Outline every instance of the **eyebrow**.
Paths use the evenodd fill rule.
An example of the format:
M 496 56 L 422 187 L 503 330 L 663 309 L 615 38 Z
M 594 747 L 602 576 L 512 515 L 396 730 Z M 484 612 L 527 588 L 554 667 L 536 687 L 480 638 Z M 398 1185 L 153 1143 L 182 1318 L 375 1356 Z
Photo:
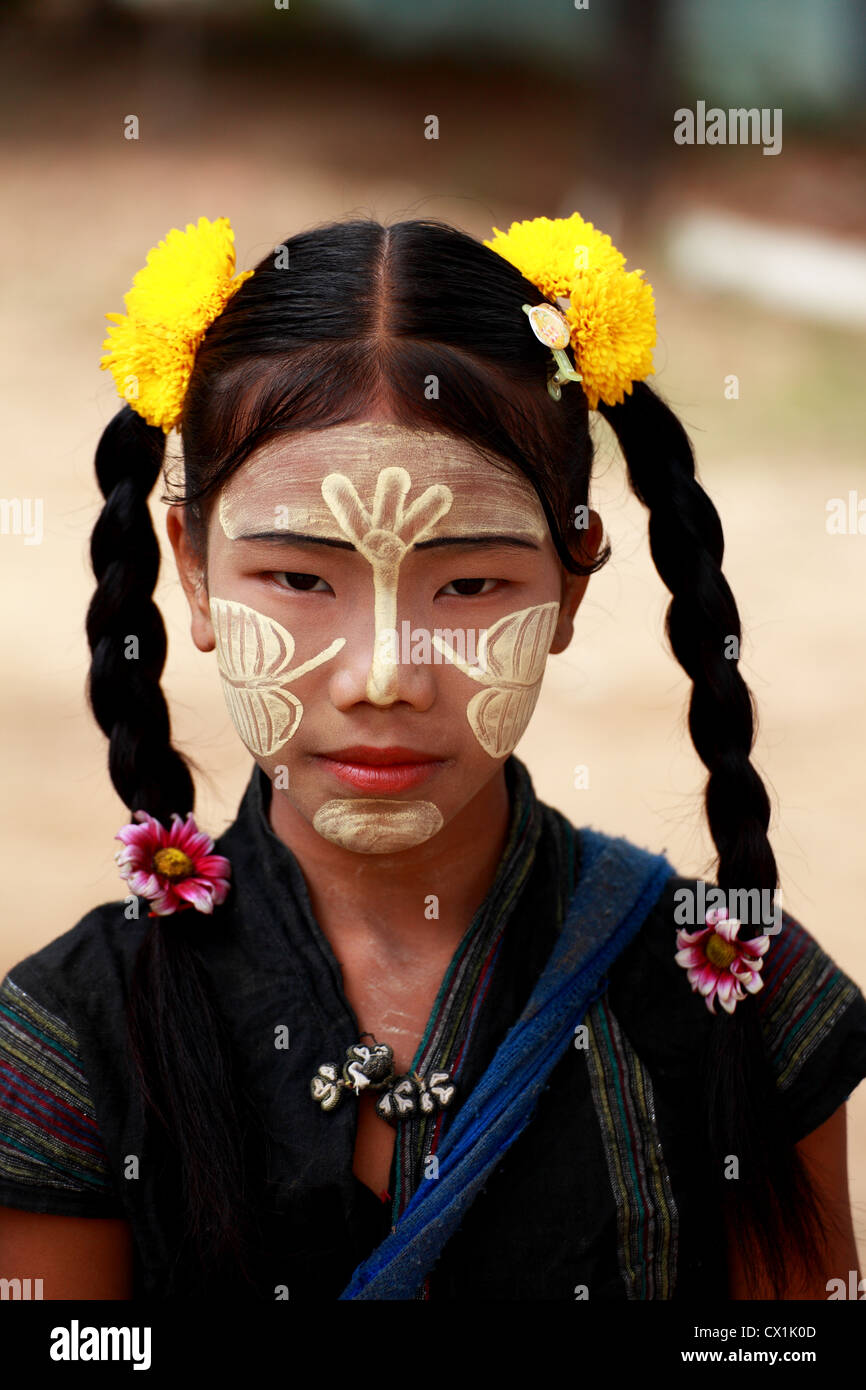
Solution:
M 304 544 L 309 545 L 328 545 L 353 551 L 355 547 L 350 541 L 340 538 L 313 535 L 308 533 L 297 533 L 285 530 L 278 531 L 264 531 L 252 533 L 245 533 L 232 538 L 237 541 Z
M 538 542 L 527 535 L 503 534 L 461 535 L 434 538 L 415 543 L 410 549 L 421 550 L 444 546 L 508 546 L 541 550 Z M 281 530 L 245 533 L 233 539 L 243 541 L 305 545 L 323 545 L 356 551 L 356 545 L 345 539 Z
M 535 540 L 528 536 L 524 536 L 508 534 L 498 534 L 490 535 L 479 535 L 455 536 L 434 538 L 415 543 L 413 549 L 421 550 L 446 545 L 469 546 L 511 546 L 539 550 L 540 546 Z

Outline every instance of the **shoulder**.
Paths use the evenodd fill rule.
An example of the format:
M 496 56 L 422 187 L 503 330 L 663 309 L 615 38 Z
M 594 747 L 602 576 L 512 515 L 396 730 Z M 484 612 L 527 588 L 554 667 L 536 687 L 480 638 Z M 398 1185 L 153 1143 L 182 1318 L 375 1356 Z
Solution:
M 73 927 L 11 966 L 0 980 L 0 1063 L 4 1068 L 5 1094 L 49 1089 L 55 1094 L 63 1093 L 63 1101 L 90 1107 L 90 1087 L 123 1067 L 126 1027 L 126 1004 L 136 956 L 147 927 L 147 918 L 127 920 L 125 901 L 106 903 L 91 910 Z
M 148 928 L 148 917 L 127 918 L 129 899 L 101 904 L 90 911 L 72 927 L 10 967 L 5 981 L 12 981 L 17 990 L 41 1002 L 54 1012 L 75 1011 L 87 1001 L 96 999 L 107 990 L 113 993 L 119 988 L 124 995 L 140 945 Z
M 234 910 L 222 905 L 209 915 L 190 909 L 157 919 L 150 916 L 148 900 L 133 896 L 99 905 L 87 913 L 72 927 L 10 967 L 2 979 L 7 1008 L 12 1000 L 41 1018 L 46 1028 L 73 1032 L 86 1059 L 92 1064 L 97 1060 L 112 1072 L 121 1065 L 119 1045 L 126 1038 L 128 1001 L 141 950 L 160 921 L 169 947 L 175 933 L 185 947 L 191 946 L 203 960 L 233 938 Z
M 800 921 L 783 911 L 780 934 L 772 938 L 763 971 L 763 988 L 757 997 L 767 1052 L 779 1086 L 795 1119 L 798 1139 L 818 1128 L 845 1102 L 866 1074 L 866 1001 L 857 983 L 849 977 Z
M 792 1123 L 795 1141 L 814 1130 L 832 1115 L 866 1075 L 866 1001 L 857 983 L 843 971 L 803 923 L 782 909 L 773 924 L 765 915 L 769 945 L 761 960 L 761 987 L 736 1006 L 754 1009 L 759 1021 L 764 1050 Z M 692 989 L 686 968 L 676 960 L 678 930 L 695 931 L 704 918 L 692 905 L 714 906 L 715 885 L 673 874 L 634 939 L 620 955 L 609 975 L 608 1000 L 637 1051 L 652 1068 L 676 1082 L 695 1078 L 706 1066 L 706 1048 L 714 1028 L 725 1026 L 718 1001 L 712 1014 L 701 994 Z
M 124 967 L 136 948 L 135 933 L 117 946 L 118 922 L 125 923 L 123 902 L 96 907 L 71 929 L 11 967 L 0 981 L 0 1201 L 5 1205 L 68 1216 L 121 1215 L 122 1208 L 107 1158 L 102 1127 L 106 1077 L 122 1086 Z
M 611 969 L 607 994 L 609 1004 L 639 1055 L 655 1070 L 671 1077 L 672 1081 L 692 1079 L 702 1068 L 703 1050 L 708 1042 L 714 1021 L 702 997 L 691 990 L 686 971 L 675 959 L 678 948 L 677 932 L 682 923 L 682 893 L 695 894 L 696 881 L 674 873 L 669 876 L 633 940 L 620 955 Z

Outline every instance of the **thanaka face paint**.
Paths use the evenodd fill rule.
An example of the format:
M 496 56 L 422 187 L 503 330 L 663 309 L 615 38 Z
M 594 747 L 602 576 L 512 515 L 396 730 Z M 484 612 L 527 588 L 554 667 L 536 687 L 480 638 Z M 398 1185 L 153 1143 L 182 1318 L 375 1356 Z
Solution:
M 279 438 L 255 453 L 256 487 L 251 490 L 241 468 L 219 497 L 218 518 L 224 535 L 231 540 L 293 532 L 331 540 L 364 556 L 372 568 L 375 639 L 366 678 L 367 701 L 384 708 L 398 701 L 398 672 L 378 636 L 397 627 L 398 579 L 403 561 L 418 542 L 485 536 L 515 535 L 539 549 L 551 538 L 543 508 L 527 479 L 487 460 L 470 443 L 448 434 L 411 429 L 388 422 L 368 422 Z M 498 619 L 486 632 L 486 648 L 493 658 L 481 669 L 467 664 L 449 643 L 433 635 L 437 649 L 453 667 L 481 685 L 463 709 L 474 740 L 489 758 L 505 757 L 521 738 L 535 705 L 559 609 L 558 601 L 523 607 Z M 227 632 L 218 639 L 227 700 L 240 735 L 251 751 L 275 750 L 295 734 L 303 708 L 285 684 L 335 656 L 348 640 L 344 634 L 296 671 L 290 671 L 291 651 L 263 660 L 263 644 L 273 619 L 245 619 L 248 636 L 232 638 Z M 362 853 L 383 853 L 425 842 L 443 826 L 442 809 L 433 801 L 403 801 L 381 797 L 331 797 L 318 805 L 310 822 L 325 839 Z M 286 630 L 277 624 L 277 644 L 295 645 Z M 433 480 L 425 490 L 412 477 Z M 402 465 L 412 460 L 412 474 Z
M 503 517 L 520 510 L 520 532 L 540 544 L 550 534 L 542 506 L 530 484 L 518 475 L 492 466 L 483 489 L 477 487 L 479 452 L 465 440 L 444 433 L 410 429 L 390 422 L 364 422 L 320 431 L 297 438 L 279 439 L 264 447 L 257 460 L 261 485 L 255 502 L 239 482 L 221 493 L 217 513 L 226 538 L 278 530 L 333 535 L 332 519 L 373 568 L 375 634 L 366 694 L 372 703 L 391 704 L 395 680 L 393 650 L 379 638 L 396 628 L 398 568 L 409 549 L 419 540 L 462 534 L 491 535 L 503 532 Z M 475 735 L 488 751 L 507 742 L 514 729 L 512 748 L 519 741 L 534 707 L 547 651 L 532 679 L 522 673 L 518 684 L 527 687 L 519 700 L 490 692 L 484 703 L 488 717 L 477 718 L 482 702 L 476 696 L 466 714 Z M 288 504 L 279 499 L 319 477 L 316 462 L 321 459 L 351 467 L 355 481 L 336 468 L 320 481 L 322 503 Z M 405 501 L 414 483 L 401 462 L 420 453 L 424 476 L 444 473 L 446 480 L 432 485 L 406 508 Z M 513 640 L 525 646 L 527 634 L 508 626 L 496 639 L 504 664 L 497 690 L 509 685 L 507 650 Z M 446 524 L 457 492 L 463 525 Z M 490 727 L 493 708 L 499 709 L 500 733 L 494 737 Z M 441 653 L 453 661 L 452 648 L 433 638 Z
M 307 661 L 292 667 L 295 642 L 292 634 L 274 619 L 236 601 L 212 597 L 209 603 L 216 645 L 217 662 L 229 714 L 242 740 L 253 755 L 272 756 L 296 733 L 303 713 L 302 702 L 287 688 L 289 684 L 333 657 L 345 644 L 345 638 L 334 639 L 329 646 Z
M 404 501 L 412 485 L 409 473 L 402 467 L 386 467 L 378 474 L 371 510 L 367 511 L 350 478 L 340 473 L 329 473 L 322 482 L 322 495 L 344 533 L 372 566 L 374 589 L 374 655 L 367 683 L 367 696 L 373 703 L 388 704 L 393 701 L 396 689 L 395 665 L 382 639 L 384 633 L 396 631 L 398 574 L 401 562 L 412 545 L 430 533 L 436 522 L 452 507 L 453 493 L 447 485 L 437 484 L 429 487 L 404 510 Z
M 335 798 L 321 805 L 313 819 L 313 826 L 325 839 L 361 853 L 388 853 L 421 844 L 439 831 L 444 822 L 440 809 L 430 801 L 395 802 L 376 798 Z
M 491 757 L 499 758 L 513 751 L 526 729 L 538 698 L 547 658 L 558 620 L 559 603 L 550 602 L 526 608 L 500 618 L 483 635 L 483 661 L 474 666 L 467 663 L 437 633 L 432 636 L 433 645 L 462 671 L 486 688 L 476 693 L 468 703 L 466 713 L 475 737 Z
M 251 498 L 242 466 L 220 494 L 217 511 L 224 536 L 233 540 L 246 533 L 281 530 L 332 536 L 340 532 L 334 525 L 334 513 L 321 494 L 321 482 L 329 472 L 350 475 L 358 497 L 373 498 L 380 473 L 390 467 L 404 467 L 411 458 L 416 478 L 433 477 L 452 490 L 455 515 L 443 513 L 429 528 L 429 538 L 472 532 L 482 536 L 516 530 L 542 544 L 550 534 L 546 518 L 534 489 L 523 476 L 482 460 L 477 449 L 465 440 L 442 432 L 418 430 L 379 421 L 332 427 L 303 435 L 276 437 L 256 453 L 257 494 Z M 485 467 L 484 487 L 478 488 L 479 466 Z M 307 492 L 304 502 L 291 501 L 292 495 Z
M 371 511 L 366 510 L 350 479 L 339 473 L 329 474 L 322 482 L 322 493 L 343 531 L 373 566 L 375 617 L 374 655 L 367 686 L 368 699 L 385 705 L 393 700 L 396 686 L 395 666 L 383 649 L 381 633 L 396 630 L 398 572 L 400 564 L 412 543 L 423 538 L 450 508 L 454 495 L 446 485 L 432 485 L 404 512 L 404 501 L 411 486 L 410 474 L 402 467 L 388 467 L 379 473 Z M 482 637 L 484 661 L 473 668 L 458 656 L 450 644 L 434 633 L 433 645 L 467 675 L 488 687 L 471 698 L 466 711 L 469 724 L 482 747 L 494 758 L 509 754 L 521 739 L 535 706 L 560 607 L 553 602 L 519 611 L 499 619 Z

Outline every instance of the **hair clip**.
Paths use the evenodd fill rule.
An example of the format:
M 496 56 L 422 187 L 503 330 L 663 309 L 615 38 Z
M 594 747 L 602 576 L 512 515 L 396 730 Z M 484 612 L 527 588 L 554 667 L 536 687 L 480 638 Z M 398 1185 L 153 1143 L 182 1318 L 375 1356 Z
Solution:
M 556 401 L 561 398 L 561 385 L 569 381 L 581 382 L 583 378 L 573 367 L 563 351 L 570 343 L 571 331 L 565 315 L 551 304 L 544 302 L 534 306 L 523 304 L 522 309 L 527 314 L 533 333 L 552 353 L 558 369 L 548 380 L 548 391 Z

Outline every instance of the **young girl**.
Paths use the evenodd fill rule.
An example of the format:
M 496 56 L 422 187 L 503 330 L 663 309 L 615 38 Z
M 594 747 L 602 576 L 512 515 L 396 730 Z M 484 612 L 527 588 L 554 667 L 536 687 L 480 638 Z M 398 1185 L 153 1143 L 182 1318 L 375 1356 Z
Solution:
M 522 222 L 482 243 L 438 221 L 346 222 L 296 235 L 238 277 L 227 219 L 171 231 L 136 277 L 102 358 L 126 402 L 105 429 L 95 463 L 105 502 L 91 541 L 97 588 L 88 615 L 91 708 L 109 739 L 109 774 L 132 819 L 117 835 L 126 893 L 11 969 L 0 999 L 0 1276 L 44 1276 L 44 1298 L 437 1299 L 626 1299 L 827 1298 L 857 1264 L 847 1191 L 844 1102 L 866 1072 L 866 1001 L 802 925 L 777 910 L 766 790 L 751 763 L 753 706 L 737 665 L 739 614 L 721 570 L 723 535 L 681 424 L 649 386 L 655 330 L 652 291 L 604 235 L 578 216 Z M 705 808 L 718 855 L 717 885 L 679 876 L 663 856 L 569 821 L 538 798 L 515 751 L 538 696 L 547 655 L 566 649 L 589 578 L 611 554 L 589 503 L 591 408 L 615 430 L 635 492 L 648 509 L 652 559 L 672 596 L 667 627 L 674 654 L 692 679 L 689 731 L 708 773 Z M 172 740 L 160 682 L 167 640 L 152 594 L 160 559 L 147 505 L 172 427 L 183 437 L 184 490 L 169 496 L 168 530 L 199 650 L 214 651 L 229 714 L 255 765 L 236 820 L 214 843 L 193 821 L 194 783 Z

